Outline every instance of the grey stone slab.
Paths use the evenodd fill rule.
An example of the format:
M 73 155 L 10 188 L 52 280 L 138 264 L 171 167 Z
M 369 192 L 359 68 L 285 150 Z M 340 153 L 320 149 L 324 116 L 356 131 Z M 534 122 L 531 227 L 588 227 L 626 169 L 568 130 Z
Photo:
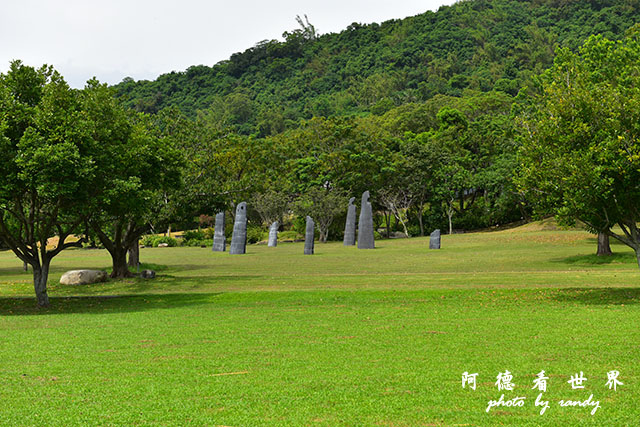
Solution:
M 430 235 L 429 249 L 440 249 L 441 247 L 441 233 L 439 229 L 435 229 Z
M 307 216 L 306 219 L 306 227 L 305 238 L 304 255 L 314 255 L 314 230 L 315 232 L 314 222 L 311 217 Z
M 224 211 L 223 211 L 216 214 L 215 221 L 214 235 L 212 251 L 220 251 L 224 252 L 226 250 L 225 227 L 225 221 L 226 217 Z
M 140 271 L 140 277 L 144 279 L 154 279 L 156 276 L 156 272 L 153 270 L 147 269 Z
M 236 213 L 230 250 L 229 254 L 246 254 L 247 229 L 247 209 L 246 202 L 241 202 L 236 209 Z
M 358 235 L 357 244 L 359 249 L 375 249 L 372 207 L 369 201 L 370 196 L 369 191 L 365 191 L 362 196 L 361 204 L 361 208 L 358 225 Z
M 277 240 L 279 223 L 277 221 L 271 224 L 269 232 L 268 247 L 276 247 L 277 245 Z
M 356 197 L 352 197 L 349 201 L 347 216 L 345 226 L 344 238 L 343 242 L 344 246 L 354 246 L 356 243 L 356 207 L 353 203 Z

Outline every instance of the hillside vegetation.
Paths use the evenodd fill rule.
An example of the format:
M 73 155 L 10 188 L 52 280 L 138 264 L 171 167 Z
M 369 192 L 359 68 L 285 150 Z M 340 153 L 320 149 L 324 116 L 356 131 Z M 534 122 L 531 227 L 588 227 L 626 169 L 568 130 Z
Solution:
M 115 87 L 128 105 L 142 111 L 154 112 L 175 105 L 189 117 L 195 117 L 197 111 L 214 107 L 222 123 L 235 127 L 239 133 L 269 135 L 296 126 L 299 120 L 319 116 L 382 113 L 405 104 L 425 102 L 437 95 L 462 97 L 469 91 L 500 91 L 514 96 L 522 86 L 531 86 L 533 77 L 552 64 L 555 48 L 560 45 L 575 49 L 591 34 L 599 33 L 610 39 L 618 39 L 636 22 L 640 5 L 637 1 L 594 0 L 590 1 L 560 0 L 519 1 L 515 0 L 468 0 L 405 19 L 367 24 L 353 23 L 341 32 L 319 35 L 313 25 L 300 21 L 300 28 L 283 34 L 284 41 L 266 40 L 213 66 L 200 65 L 162 75 L 154 81 L 134 81 L 128 78 Z
M 266 40 L 213 66 L 196 65 L 183 72 L 166 73 L 154 81 L 125 80 L 114 89 L 127 106 L 155 115 L 159 128 L 189 159 L 188 181 L 194 185 L 180 194 L 198 194 L 199 200 L 188 200 L 193 212 L 171 221 L 181 229 L 195 226 L 188 218 L 222 209 L 232 209 L 239 201 L 248 201 L 253 214 L 253 222 L 264 227 L 291 208 L 297 216 L 318 215 L 318 208 L 308 212 L 304 206 L 318 206 L 330 196 L 339 205 L 369 189 L 377 216 L 376 225 L 415 236 L 434 229 L 473 230 L 530 219 L 534 201 L 512 181 L 519 174 L 518 151 L 522 143 L 522 126 L 517 124 L 541 91 L 541 76 L 553 63 L 556 49 L 564 47 L 577 51 L 593 33 L 610 40 L 628 39 L 639 31 L 633 27 L 640 11 L 640 2 L 627 0 L 581 1 L 557 0 L 468 0 L 409 18 L 369 24 L 353 24 L 340 33 L 322 34 L 307 20 L 298 19 L 299 29 L 283 33 L 284 41 Z M 338 240 L 342 232 L 339 219 L 322 234 Z M 265 206 L 281 206 L 280 213 L 264 214 Z

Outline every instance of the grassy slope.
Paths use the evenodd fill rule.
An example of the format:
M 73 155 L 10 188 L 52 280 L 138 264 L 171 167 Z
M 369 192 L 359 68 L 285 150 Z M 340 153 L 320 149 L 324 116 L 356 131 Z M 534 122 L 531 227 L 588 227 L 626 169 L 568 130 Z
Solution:
M 77 289 L 51 285 L 52 308 L 41 312 L 33 308 L 29 279 L 10 253 L 0 253 L 0 295 L 0 325 L 0 398 L 3 402 L 0 423 L 8 425 L 77 425 L 95 422 L 118 425 L 416 425 L 557 424 L 628 425 L 635 423 L 640 413 L 636 403 L 640 395 L 638 383 L 640 276 L 631 251 L 614 244 L 617 256 L 602 261 L 593 255 L 596 240 L 581 231 L 536 231 L 530 228 L 443 237 L 443 250 L 428 252 L 426 239 L 380 241 L 375 251 L 360 251 L 337 244 L 316 244 L 316 256 L 302 256 L 302 244 L 281 244 L 277 249 L 251 245 L 246 256 L 231 256 L 197 248 L 142 249 L 141 258 L 157 266 L 161 277 L 153 281 L 123 281 Z M 513 371 L 517 388 L 504 397 L 527 396 L 525 408 L 501 408 L 485 414 L 487 401 L 501 396 L 493 384 L 498 371 Z M 109 259 L 103 251 L 69 251 L 55 260 L 52 281 L 68 268 L 107 267 Z M 534 375 L 544 369 L 551 378 L 545 398 L 554 405 L 541 417 L 532 405 L 537 395 L 531 388 Z M 585 408 L 559 408 L 556 402 L 561 399 L 585 399 L 592 393 L 602 406 L 593 418 Z M 479 372 L 479 387 L 475 392 L 460 387 L 462 371 Z M 625 385 L 614 392 L 605 387 L 607 370 L 618 369 Z M 566 381 L 579 370 L 588 378 L 585 390 L 572 390 Z M 106 299 L 100 296 L 125 294 L 136 295 Z

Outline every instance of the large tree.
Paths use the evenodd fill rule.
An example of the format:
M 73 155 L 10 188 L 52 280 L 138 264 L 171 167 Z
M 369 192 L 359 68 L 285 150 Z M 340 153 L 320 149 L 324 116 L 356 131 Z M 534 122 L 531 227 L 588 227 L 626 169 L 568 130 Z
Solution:
M 314 219 L 319 231 L 319 241 L 325 243 L 327 242 L 330 227 L 336 217 L 345 211 L 348 199 L 340 190 L 326 187 L 321 187 L 317 186 L 308 188 L 298 199 L 294 204 L 294 211 L 301 216 L 310 216 Z
M 81 233 L 88 211 L 87 206 L 95 169 L 90 153 L 91 140 L 88 134 L 77 91 L 70 89 L 61 76 L 49 66 L 35 69 L 15 60 L 6 75 L 0 75 L 0 239 L 24 262 L 32 265 L 35 294 L 39 306 L 48 306 L 47 282 L 51 260 L 64 249 L 81 246 L 82 241 L 73 235 Z
M 640 69 L 640 44 L 636 33 L 622 41 L 614 42 L 600 36 L 591 36 L 576 53 L 563 49 L 558 51 L 553 67 L 541 76 L 540 95 L 536 97 L 532 109 L 526 110 L 521 114 L 523 131 L 521 159 L 520 185 L 537 204 L 539 210 L 553 212 L 566 222 L 582 221 L 593 233 L 605 233 L 632 248 L 636 253 L 640 266 L 640 209 Z
M 83 91 L 82 101 L 89 133 L 93 142 L 93 157 L 98 170 L 93 183 L 91 196 L 93 212 L 89 222 L 93 230 L 112 257 L 112 277 L 126 277 L 131 275 L 128 269 L 126 259 L 127 252 L 149 228 L 151 220 L 164 205 L 161 201 L 166 193 L 179 185 L 180 152 L 163 138 L 147 115 L 125 110 L 113 96 L 112 90 L 92 79 Z

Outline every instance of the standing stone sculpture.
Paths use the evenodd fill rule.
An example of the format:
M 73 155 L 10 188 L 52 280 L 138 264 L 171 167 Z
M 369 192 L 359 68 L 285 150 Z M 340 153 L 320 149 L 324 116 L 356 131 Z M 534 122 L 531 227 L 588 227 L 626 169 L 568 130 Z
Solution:
M 236 212 L 230 250 L 229 254 L 246 254 L 247 229 L 247 219 L 246 202 L 242 202 L 236 207 Z
M 225 212 L 223 211 L 216 214 L 215 221 L 214 235 L 213 244 L 212 250 L 224 252 L 226 250 L 225 227 Z
M 440 249 L 441 245 L 441 233 L 439 229 L 435 229 L 430 235 L 430 239 L 429 248 L 432 249 Z
M 314 230 L 315 232 L 314 222 L 311 217 L 307 216 L 306 219 L 306 227 L 305 238 L 304 255 L 314 255 Z
M 372 207 L 369 201 L 370 196 L 369 191 L 365 191 L 362 196 L 361 204 L 361 208 L 358 225 L 358 235 L 357 244 L 359 249 L 374 249 L 375 247 L 374 239 L 373 220 Z
M 273 223 L 272 223 L 270 227 L 269 234 L 268 247 L 276 247 L 277 245 L 277 240 L 279 223 L 277 221 Z
M 356 207 L 353 203 L 356 197 L 352 197 L 349 201 L 347 216 L 345 226 L 344 238 L 343 242 L 344 246 L 354 246 L 356 243 Z

